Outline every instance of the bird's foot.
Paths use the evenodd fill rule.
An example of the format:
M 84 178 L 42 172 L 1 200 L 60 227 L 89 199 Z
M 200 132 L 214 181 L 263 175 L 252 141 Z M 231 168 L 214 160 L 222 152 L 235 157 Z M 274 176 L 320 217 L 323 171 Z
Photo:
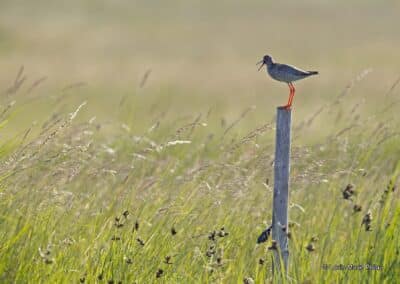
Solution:
M 287 104 L 288 105 L 281 106 L 279 107 L 288 111 L 291 110 L 291 105 Z

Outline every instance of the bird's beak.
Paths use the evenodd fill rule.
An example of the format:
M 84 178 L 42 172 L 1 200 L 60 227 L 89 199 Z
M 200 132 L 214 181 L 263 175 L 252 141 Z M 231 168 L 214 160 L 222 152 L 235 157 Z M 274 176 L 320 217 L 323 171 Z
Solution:
M 263 60 L 262 60 L 258 62 L 257 61 L 256 65 L 261 64 L 259 68 L 258 67 L 258 71 L 260 71 L 264 65 L 265 64 Z

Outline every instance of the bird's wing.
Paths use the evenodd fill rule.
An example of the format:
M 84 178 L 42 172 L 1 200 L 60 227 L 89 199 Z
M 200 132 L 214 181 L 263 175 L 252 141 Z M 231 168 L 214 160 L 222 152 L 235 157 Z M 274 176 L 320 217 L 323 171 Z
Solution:
M 295 76 L 302 76 L 309 75 L 309 72 L 298 68 L 294 66 L 285 64 L 279 64 L 278 66 L 278 70 L 282 72 L 289 73 Z

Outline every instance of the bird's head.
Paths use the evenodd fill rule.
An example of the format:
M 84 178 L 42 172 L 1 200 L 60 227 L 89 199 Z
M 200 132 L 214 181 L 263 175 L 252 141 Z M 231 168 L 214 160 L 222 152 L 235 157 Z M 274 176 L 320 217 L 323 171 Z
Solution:
M 261 69 L 264 65 L 271 66 L 269 65 L 273 64 L 273 60 L 271 56 L 267 55 L 265 55 L 262 60 L 257 63 L 258 64 L 260 64 L 260 66 L 258 70 L 262 70 Z

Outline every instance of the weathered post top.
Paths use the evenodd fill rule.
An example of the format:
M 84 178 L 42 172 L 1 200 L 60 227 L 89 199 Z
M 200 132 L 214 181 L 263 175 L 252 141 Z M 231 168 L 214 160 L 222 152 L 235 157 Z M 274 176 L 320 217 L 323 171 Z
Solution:
M 274 255 L 274 270 L 278 272 L 283 272 L 281 268 L 281 260 L 285 270 L 286 274 L 288 270 L 288 260 L 289 256 L 288 243 L 288 210 L 289 188 L 290 162 L 291 136 L 291 110 L 281 107 L 277 107 L 276 134 L 275 155 L 274 166 L 274 184 L 273 205 L 272 238 L 277 244 L 277 249 Z

